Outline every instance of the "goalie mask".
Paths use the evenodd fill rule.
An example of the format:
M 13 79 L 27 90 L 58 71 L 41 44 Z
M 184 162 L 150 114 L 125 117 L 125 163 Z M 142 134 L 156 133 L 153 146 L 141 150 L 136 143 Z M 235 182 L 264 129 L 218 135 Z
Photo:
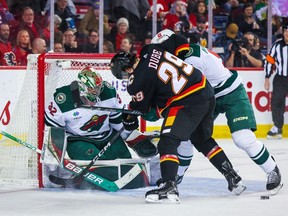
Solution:
M 79 86 L 80 96 L 84 97 L 90 101 L 92 102 L 96 102 L 97 98 L 101 93 L 103 90 L 103 81 L 102 77 L 98 74 L 94 68 L 90 67 L 85 67 L 87 68 L 82 69 L 80 73 L 78 75 L 79 81 L 80 79 Z
M 135 54 L 131 54 L 126 52 L 121 51 L 115 55 L 111 60 L 110 64 L 110 68 L 112 72 L 113 75 L 118 79 L 124 79 L 127 77 L 128 79 L 128 73 L 124 71 L 128 68 L 132 68 L 136 60 L 136 56 Z

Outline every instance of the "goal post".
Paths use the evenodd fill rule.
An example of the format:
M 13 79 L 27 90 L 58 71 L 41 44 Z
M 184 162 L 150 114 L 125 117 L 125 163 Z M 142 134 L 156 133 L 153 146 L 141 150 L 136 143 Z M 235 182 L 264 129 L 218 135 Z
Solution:
M 44 114 L 45 100 L 51 98 L 56 89 L 61 86 L 70 84 L 73 80 L 77 80 L 78 73 L 85 67 L 90 66 L 95 68 L 98 73 L 102 76 L 103 80 L 110 82 L 116 89 L 124 104 L 127 104 L 131 98 L 127 92 L 127 80 L 119 80 L 114 77 L 110 70 L 109 63 L 114 54 L 98 54 L 47 53 L 39 55 L 32 54 L 28 56 L 28 63 L 26 73 L 21 92 L 16 103 L 14 111 L 11 116 L 11 120 L 9 124 L 6 128 L 6 132 L 42 150 L 44 131 Z M 40 163 L 40 155 L 8 139 L 3 136 L 0 142 L 0 184 L 25 185 L 35 187 L 43 187 L 42 171 L 42 167 Z M 141 131 L 145 131 L 145 123 L 141 120 Z

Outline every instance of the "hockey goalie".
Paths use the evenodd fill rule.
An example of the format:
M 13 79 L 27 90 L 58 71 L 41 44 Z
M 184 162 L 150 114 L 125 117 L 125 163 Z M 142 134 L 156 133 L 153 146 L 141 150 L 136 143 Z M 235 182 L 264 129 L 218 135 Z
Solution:
M 78 79 L 74 80 L 71 84 L 57 88 L 50 100 L 45 105 L 45 122 L 46 126 L 42 158 L 44 187 L 71 187 L 81 189 L 104 189 L 109 190 L 108 185 L 117 183 L 117 187 L 126 189 L 144 187 L 153 184 L 154 179 L 159 179 L 160 171 L 150 171 L 152 167 L 157 170 L 157 158 L 151 167 L 151 164 L 157 156 L 157 149 L 151 139 L 155 138 L 155 134 L 149 135 L 143 134 L 136 130 L 131 130 L 124 129 L 122 121 L 122 112 L 118 111 L 123 107 L 121 100 L 113 86 L 99 75 L 93 67 L 86 67 L 78 73 Z M 95 107 L 109 107 L 110 109 L 98 109 Z M 155 173 L 156 177 L 151 177 L 151 173 Z M 76 179 L 77 176 L 77 181 L 71 181 L 72 178 Z M 138 121 L 132 123 L 138 125 Z

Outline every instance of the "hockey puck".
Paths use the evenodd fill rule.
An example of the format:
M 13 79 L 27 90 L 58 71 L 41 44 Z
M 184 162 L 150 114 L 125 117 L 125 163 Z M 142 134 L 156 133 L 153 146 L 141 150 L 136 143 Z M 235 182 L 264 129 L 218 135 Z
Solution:
M 266 200 L 270 198 L 270 196 L 268 195 L 263 195 L 259 198 L 262 200 Z

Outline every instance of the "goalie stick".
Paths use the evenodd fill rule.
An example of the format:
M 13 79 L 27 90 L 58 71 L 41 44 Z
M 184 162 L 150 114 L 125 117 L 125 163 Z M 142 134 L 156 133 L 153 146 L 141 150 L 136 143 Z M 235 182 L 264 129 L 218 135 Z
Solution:
M 106 111 L 110 111 L 123 113 L 135 115 L 144 115 L 143 113 L 137 110 L 133 110 L 123 109 L 111 107 L 95 106 L 85 105 L 81 103 L 79 88 L 78 82 L 77 81 L 73 81 L 71 84 L 71 90 L 75 108 L 83 108 L 95 110 Z
M 86 169 L 81 169 L 75 176 L 68 179 L 62 178 L 51 175 L 50 174 L 49 178 L 52 182 L 54 181 L 57 185 L 57 183 L 62 184 L 63 182 L 67 182 L 63 185 L 75 185 L 80 183 L 81 182 L 82 182 L 89 170 L 94 164 L 106 151 L 116 140 L 121 134 L 124 130 L 124 127 L 122 127 L 111 139 L 103 148 L 91 161 L 85 168 Z M 58 178 L 58 182 L 56 179 Z M 65 166 L 67 169 L 66 165 Z
M 86 172 L 86 173 L 83 177 L 89 182 L 108 191 L 113 192 L 118 190 L 122 188 L 135 178 L 135 177 L 143 171 L 141 164 L 137 163 L 136 163 L 132 169 L 127 172 L 124 176 L 119 179 L 115 181 L 110 181 L 94 173 L 87 171 Z M 1 134 L 6 137 L 32 150 L 42 155 L 42 151 L 36 147 L 4 131 L 0 131 Z M 67 159 L 64 159 L 65 169 L 69 170 L 72 173 L 76 175 L 83 172 L 84 170 L 86 170 Z M 50 178 L 53 179 L 55 184 L 65 185 L 66 181 L 66 179 L 59 178 L 59 177 L 54 176 Z

